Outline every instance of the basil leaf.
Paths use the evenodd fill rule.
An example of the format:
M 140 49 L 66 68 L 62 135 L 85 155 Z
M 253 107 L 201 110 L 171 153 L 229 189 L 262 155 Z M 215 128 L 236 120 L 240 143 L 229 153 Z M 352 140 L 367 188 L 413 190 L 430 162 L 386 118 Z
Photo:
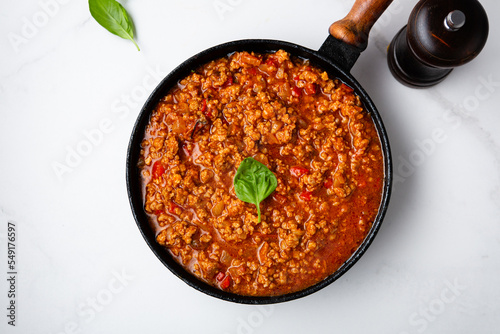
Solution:
M 272 193 L 277 188 L 277 180 L 275 176 L 265 165 L 250 157 L 243 160 L 238 169 L 233 180 L 236 196 L 242 201 L 256 205 L 258 214 L 258 222 L 261 223 L 261 218 L 260 203 Z
M 140 51 L 139 47 L 134 39 L 133 24 L 127 12 L 121 4 L 114 0 L 89 0 L 89 9 L 92 16 L 98 23 L 110 32 L 118 36 L 132 41 L 139 51 Z

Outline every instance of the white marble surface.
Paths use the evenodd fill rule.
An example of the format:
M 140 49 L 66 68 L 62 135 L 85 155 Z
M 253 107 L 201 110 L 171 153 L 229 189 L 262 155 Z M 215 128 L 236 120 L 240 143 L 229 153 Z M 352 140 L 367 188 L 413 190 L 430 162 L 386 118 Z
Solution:
M 396 182 L 386 219 L 372 246 L 357 264 L 334 284 L 308 297 L 282 304 L 260 307 L 229 303 L 204 295 L 178 280 L 155 258 L 140 235 L 130 211 L 125 184 L 126 149 L 132 126 L 147 95 L 163 76 L 188 57 L 211 46 L 236 39 L 261 38 L 288 40 L 317 50 L 326 37 L 328 25 L 345 15 L 353 2 L 348 0 L 287 1 L 201 0 L 180 1 L 122 0 L 135 23 L 140 52 L 129 42 L 108 33 L 90 17 L 86 1 L 66 0 L 9 0 L 0 2 L 0 157 L 0 333 L 8 333 L 258 333 L 498 333 L 500 329 L 500 109 L 500 27 L 494 17 L 500 10 L 500 4 L 494 0 L 481 1 L 490 16 L 490 35 L 485 49 L 474 61 L 454 71 L 442 84 L 426 90 L 409 89 L 394 80 L 386 65 L 386 46 L 398 30 L 406 23 L 415 1 L 396 0 L 373 29 L 368 47 L 351 71 L 371 96 L 383 117 L 392 145 Z M 8 326 L 7 225 L 9 221 L 16 223 L 16 327 Z

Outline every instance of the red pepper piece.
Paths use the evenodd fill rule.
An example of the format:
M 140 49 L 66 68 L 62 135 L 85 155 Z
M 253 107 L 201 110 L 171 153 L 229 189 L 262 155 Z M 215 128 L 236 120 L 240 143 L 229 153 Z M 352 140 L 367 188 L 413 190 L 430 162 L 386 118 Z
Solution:
M 279 67 L 279 63 L 278 63 L 277 59 L 271 58 L 271 57 L 266 60 L 266 65 L 271 66 L 273 66 L 277 68 Z
M 312 192 L 308 191 L 303 191 L 299 196 L 302 200 L 306 201 L 310 201 L 312 197 Z
M 231 86 L 229 85 L 233 85 L 234 80 L 232 74 L 231 77 L 230 75 L 226 81 L 223 86 L 226 87 Z
M 187 156 L 191 156 L 192 152 L 188 147 L 188 145 L 185 141 L 182 145 L 182 149 L 185 155 Z
M 231 279 L 229 275 L 226 275 L 225 277 L 220 284 L 221 289 L 225 290 L 228 289 L 231 283 Z
M 296 86 L 294 88 L 293 86 L 292 92 L 292 96 L 296 97 L 300 97 L 302 93 L 302 89 Z
M 346 92 L 346 93 L 350 93 L 354 91 L 352 88 L 343 83 L 342 84 L 340 88 Z
M 202 102 L 201 112 L 204 113 L 206 111 L 207 107 L 207 101 L 205 98 Z
M 168 206 L 168 212 L 172 214 L 176 214 L 176 209 L 179 208 L 180 208 L 176 203 L 172 202 L 170 202 Z
M 328 189 L 329 188 L 331 188 L 333 184 L 333 179 L 331 178 L 327 178 L 329 179 L 326 179 L 324 183 L 324 187 Z
M 205 98 L 202 103 L 202 106 L 201 111 L 207 118 L 211 118 L 213 115 L 211 111 L 208 107 L 207 105 L 207 101 Z
M 290 168 L 290 172 L 292 175 L 292 176 L 300 178 L 301 176 L 309 173 L 309 170 L 306 168 L 299 166 L 294 166 Z
M 216 280 L 219 282 L 220 282 L 224 279 L 225 275 L 223 272 L 219 272 L 216 276 Z
M 272 58 L 268 58 L 265 63 L 268 66 L 273 66 L 277 68 L 281 65 L 279 64 L 277 59 Z
M 277 201 L 279 204 L 283 205 L 285 204 L 287 199 L 286 198 L 285 196 L 275 193 L 273 196 L 273 199 Z
M 318 92 L 318 88 L 317 84 L 313 83 L 307 83 L 304 88 L 304 91 L 306 95 L 314 95 Z
M 157 178 L 161 177 L 164 174 L 166 170 L 164 165 L 159 161 L 160 160 L 154 162 L 152 169 L 152 174 L 153 178 Z
M 231 277 L 222 272 L 219 272 L 215 277 L 217 282 L 219 282 L 219 284 L 220 288 L 225 290 L 225 289 L 229 288 L 229 287 L 231 283 Z

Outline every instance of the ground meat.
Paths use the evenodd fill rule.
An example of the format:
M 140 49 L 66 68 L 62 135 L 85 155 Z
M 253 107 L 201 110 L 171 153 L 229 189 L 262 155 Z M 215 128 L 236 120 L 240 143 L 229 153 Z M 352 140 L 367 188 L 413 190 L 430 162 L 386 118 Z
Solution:
M 204 65 L 179 82 L 159 103 L 151 116 L 142 145 L 141 169 L 144 188 L 144 207 L 156 232 L 158 243 L 167 248 L 177 261 L 198 278 L 224 290 L 243 295 L 266 296 L 295 292 L 318 282 L 334 272 L 349 258 L 366 236 L 378 211 L 384 178 L 383 159 L 377 132 L 369 115 L 351 88 L 303 59 L 296 59 L 281 50 L 271 54 L 237 52 Z M 278 181 L 277 189 L 261 203 L 262 219 L 258 222 L 256 206 L 237 199 L 234 191 L 233 179 L 240 162 L 250 156 L 267 166 L 275 175 Z

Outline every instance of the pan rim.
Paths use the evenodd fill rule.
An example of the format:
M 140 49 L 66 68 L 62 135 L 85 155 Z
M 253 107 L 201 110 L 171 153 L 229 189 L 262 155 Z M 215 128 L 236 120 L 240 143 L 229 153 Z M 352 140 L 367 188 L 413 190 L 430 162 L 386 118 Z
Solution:
M 352 75 L 320 52 L 289 42 L 267 39 L 243 39 L 224 43 L 214 46 L 198 53 L 184 61 L 167 74 L 154 89 L 142 107 L 134 124 L 127 149 L 126 166 L 126 183 L 129 202 L 135 222 L 141 234 L 151 250 L 164 266 L 185 283 L 199 291 L 216 298 L 241 304 L 272 304 L 290 301 L 301 298 L 314 293 L 326 287 L 341 277 L 364 255 L 379 231 L 387 210 L 392 189 L 393 177 L 392 157 L 388 137 L 380 115 L 368 94 Z M 295 56 L 306 54 L 310 57 L 302 57 L 309 59 L 312 63 L 350 85 L 362 100 L 366 110 L 370 113 L 378 133 L 384 158 L 384 184 L 381 196 L 381 201 L 377 215 L 368 233 L 356 250 L 337 270 L 318 283 L 296 292 L 275 296 L 254 296 L 238 295 L 220 290 L 200 280 L 180 266 L 156 241 L 153 234 L 143 207 L 142 192 L 140 186 L 140 176 L 137 165 L 141 142 L 152 111 L 160 99 L 181 79 L 188 75 L 190 70 L 236 51 L 252 51 L 263 53 L 276 51 L 281 48 Z

